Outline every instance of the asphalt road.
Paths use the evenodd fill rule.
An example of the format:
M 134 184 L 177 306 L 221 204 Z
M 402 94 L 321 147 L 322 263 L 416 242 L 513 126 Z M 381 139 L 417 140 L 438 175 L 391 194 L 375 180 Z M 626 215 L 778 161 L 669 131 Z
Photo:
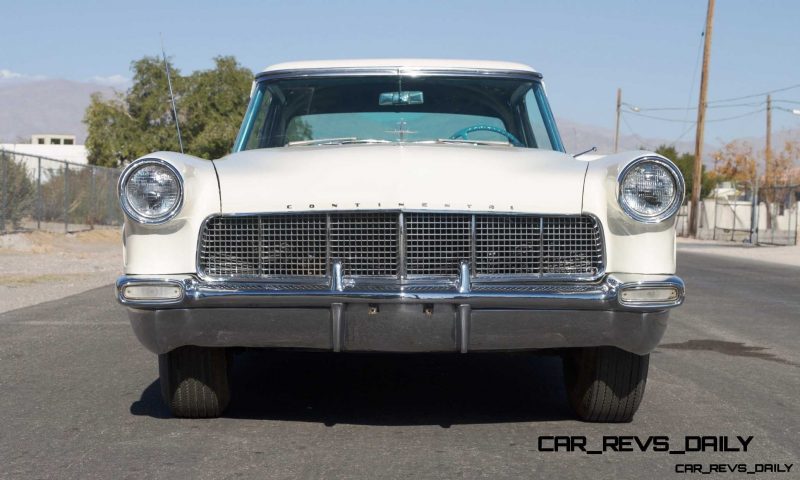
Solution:
M 734 259 L 681 253 L 678 272 L 686 279 L 689 296 L 685 306 L 673 312 L 664 344 L 652 355 L 646 396 L 634 423 L 621 425 L 579 423 L 570 416 L 561 382 L 561 362 L 553 357 L 529 355 L 406 355 L 384 356 L 248 352 L 238 357 L 234 367 L 234 399 L 225 418 L 210 420 L 172 420 L 160 402 L 156 358 L 138 344 L 129 328 L 124 310 L 115 303 L 111 286 L 0 315 L 0 477 L 5 478 L 437 478 L 642 478 L 687 477 L 674 473 L 676 464 L 748 464 L 795 464 L 790 474 L 776 474 L 776 478 L 800 478 L 800 269 Z M 603 436 L 624 435 L 669 437 L 671 447 L 695 446 L 692 436 L 728 436 L 736 447 L 736 436 L 754 436 L 746 452 L 668 454 L 664 452 L 607 452 L 600 455 L 563 451 L 539 451 L 540 436 L 585 436 L 589 447 L 602 447 Z M 743 478 L 738 472 L 722 478 Z

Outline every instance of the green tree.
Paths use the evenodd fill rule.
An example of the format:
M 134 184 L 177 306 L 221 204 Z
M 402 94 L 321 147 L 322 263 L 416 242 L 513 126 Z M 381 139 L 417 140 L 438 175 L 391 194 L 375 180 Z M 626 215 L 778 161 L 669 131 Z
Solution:
M 179 147 L 163 61 L 157 57 L 145 57 L 132 63 L 133 85 L 127 92 L 107 100 L 98 95 L 93 96 L 84 118 L 89 134 L 86 142 L 91 165 L 117 166 L 153 151 L 162 150 L 178 151 Z M 252 72 L 240 66 L 233 57 L 216 57 L 214 68 L 195 72 L 185 77 L 170 62 L 170 71 L 185 152 L 204 158 L 218 158 L 230 151 L 249 98 Z
M 247 105 L 253 76 L 251 71 L 240 66 L 232 56 L 215 57 L 215 68 L 193 73 L 187 80 L 185 95 L 181 102 L 182 127 L 190 141 L 187 153 L 205 158 L 218 158 L 230 152 Z
M 688 153 L 678 153 L 674 146 L 660 145 L 655 152 L 669 159 L 678 166 L 685 179 L 686 193 L 687 198 L 691 195 L 694 181 L 694 165 L 695 155 Z M 714 187 L 714 180 L 706 171 L 705 164 L 702 167 L 702 175 L 701 198 L 710 194 Z

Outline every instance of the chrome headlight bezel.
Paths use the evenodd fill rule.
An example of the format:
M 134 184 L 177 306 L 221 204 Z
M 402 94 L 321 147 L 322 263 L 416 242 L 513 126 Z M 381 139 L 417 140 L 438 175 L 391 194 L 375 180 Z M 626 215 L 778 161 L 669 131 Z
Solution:
M 626 165 L 617 177 L 617 201 L 621 209 L 630 217 L 639 222 L 647 224 L 654 224 L 662 222 L 673 217 L 681 207 L 685 193 L 685 184 L 683 176 L 675 164 L 668 160 L 660 157 L 652 156 L 640 157 Z M 668 207 L 660 213 L 653 215 L 647 215 L 635 210 L 626 203 L 623 194 L 623 190 L 622 186 L 627 175 L 635 168 L 644 163 L 654 163 L 666 169 L 671 175 L 675 185 L 676 194 Z
M 178 170 L 170 163 L 160 159 L 154 158 L 146 158 L 132 163 L 125 169 L 121 175 L 117 186 L 117 190 L 121 208 L 127 217 L 138 223 L 148 225 L 156 225 L 165 223 L 174 218 L 182 209 L 184 197 L 184 181 L 182 176 Z M 125 188 L 130 177 L 141 168 L 150 165 L 156 165 L 167 169 L 177 180 L 178 187 L 177 200 L 172 208 L 166 213 L 153 217 L 145 216 L 136 211 L 130 204 Z

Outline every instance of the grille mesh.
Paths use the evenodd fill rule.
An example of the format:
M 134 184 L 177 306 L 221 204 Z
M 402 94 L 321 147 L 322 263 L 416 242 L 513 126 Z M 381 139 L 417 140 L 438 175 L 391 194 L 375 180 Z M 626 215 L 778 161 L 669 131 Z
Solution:
M 411 212 L 402 214 L 395 212 L 353 212 L 349 213 L 294 214 L 212 217 L 203 226 L 199 243 L 198 268 L 201 273 L 218 279 L 293 276 L 327 276 L 331 260 L 341 260 L 345 276 L 398 277 L 404 271 L 407 276 L 457 276 L 460 260 L 470 260 L 474 276 L 506 275 L 545 276 L 550 275 L 593 276 L 603 270 L 603 246 L 600 226 L 592 216 L 555 216 Z
M 469 259 L 471 254 L 471 215 L 424 213 L 409 213 L 405 215 L 406 229 L 406 270 L 408 275 L 452 275 L 458 272 L 460 261 Z
M 261 228 L 261 275 L 276 275 L 321 276 L 326 274 L 327 264 L 326 257 L 327 227 L 325 215 L 284 215 L 280 216 L 267 216 L 259 217 Z
M 386 213 L 366 213 L 330 214 L 330 250 L 331 258 L 341 260 L 344 275 L 363 276 L 393 276 L 397 274 L 398 262 L 397 256 L 398 252 L 397 244 L 398 234 L 398 214 L 390 212 Z
M 599 225 L 590 217 L 543 217 L 543 235 L 542 246 L 543 253 L 541 274 L 596 274 L 602 266 L 602 248 L 600 240 Z
M 541 217 L 520 216 L 479 215 L 476 218 L 476 271 L 480 274 L 536 274 L 540 272 Z

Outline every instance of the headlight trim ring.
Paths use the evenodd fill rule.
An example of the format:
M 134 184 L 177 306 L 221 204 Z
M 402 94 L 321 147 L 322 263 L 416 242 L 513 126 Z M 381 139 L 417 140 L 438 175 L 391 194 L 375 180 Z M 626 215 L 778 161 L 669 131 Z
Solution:
M 635 159 L 623 168 L 617 178 L 617 202 L 621 209 L 630 217 L 639 222 L 647 224 L 655 224 L 660 223 L 674 216 L 681 207 L 685 193 L 685 181 L 680 171 L 674 163 L 660 156 L 646 155 Z M 668 208 L 656 215 L 645 215 L 635 210 L 626 203 L 623 197 L 623 193 L 622 185 L 627 175 L 635 168 L 644 163 L 654 163 L 666 169 L 672 177 L 675 184 L 676 195 Z
M 168 162 L 157 158 L 144 158 L 133 162 L 125 169 L 120 177 L 117 187 L 117 190 L 121 208 L 127 217 L 138 223 L 148 225 L 156 225 L 165 223 L 174 218 L 182 209 L 184 197 L 184 181 L 182 176 L 175 166 Z M 130 177 L 137 171 L 148 165 L 157 165 L 166 168 L 176 178 L 179 187 L 175 204 L 169 212 L 155 217 L 148 217 L 141 214 L 132 207 L 126 193 L 125 188 Z

